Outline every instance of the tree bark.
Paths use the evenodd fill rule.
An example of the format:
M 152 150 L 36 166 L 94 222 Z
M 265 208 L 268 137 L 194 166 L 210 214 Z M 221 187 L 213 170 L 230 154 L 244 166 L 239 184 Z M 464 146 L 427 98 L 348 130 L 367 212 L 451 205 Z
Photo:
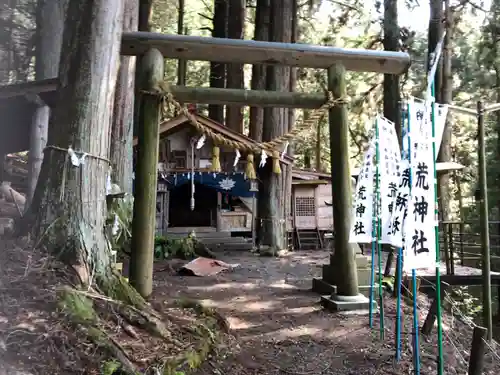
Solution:
M 36 15 L 36 56 L 35 75 L 37 80 L 49 79 L 58 77 L 59 63 L 61 52 L 64 24 L 68 0 L 39 0 L 37 4 Z M 50 112 L 50 108 L 40 100 L 39 105 L 34 115 L 30 133 L 30 147 L 28 157 L 28 170 L 27 209 L 32 202 L 41 168 L 44 155 L 43 151 L 46 145 Z
M 442 36 L 443 30 L 443 0 L 430 0 L 430 15 L 428 33 L 428 57 L 434 52 L 437 45 Z M 437 68 L 434 83 L 435 81 L 435 85 L 436 101 L 441 103 L 441 62 L 439 62 Z M 428 58 L 428 64 L 427 69 L 429 72 L 430 66 L 430 61 L 432 60 Z
M 150 32 L 151 30 L 151 22 L 153 11 L 153 0 L 139 0 L 139 10 L 138 27 L 139 31 L 145 31 Z
M 273 174 L 270 167 L 263 169 L 259 191 L 259 204 L 258 211 L 261 224 L 259 238 L 262 245 L 268 246 L 274 250 L 282 250 L 285 245 L 285 230 L 286 226 L 285 219 L 286 204 L 283 198 L 286 193 L 286 174 L 279 175 Z M 270 28 L 269 40 L 279 42 L 291 42 L 292 35 L 293 5 L 293 0 L 276 0 L 271 3 L 270 19 L 274 20 Z M 264 108 L 263 141 L 268 141 L 284 134 L 288 130 L 289 113 L 287 109 L 279 108 Z M 266 72 L 266 85 L 268 90 L 279 91 L 290 91 L 290 67 L 269 65 Z
M 212 37 L 225 38 L 227 37 L 228 5 L 227 0 L 214 0 L 213 28 L 212 33 Z M 226 64 L 217 62 L 210 62 L 210 87 L 220 88 L 224 88 L 226 81 Z M 224 123 L 224 105 L 209 105 L 209 118 L 222 124 Z
M 186 84 L 187 64 L 187 60 L 178 60 L 177 73 L 177 84 L 180 85 L 185 86 Z M 178 5 L 178 25 L 177 34 L 181 35 L 185 34 L 184 25 L 185 4 L 185 0 L 179 0 Z
M 452 47 L 452 37 L 454 24 L 453 15 L 449 0 L 445 0 L 446 32 L 445 39 L 443 44 L 442 67 L 441 95 L 440 103 L 447 104 L 452 104 L 452 96 L 453 78 L 451 69 Z M 440 206 L 439 210 L 441 213 L 441 221 L 450 221 L 450 207 L 449 203 L 451 198 L 451 192 L 450 185 L 451 181 L 449 173 L 441 173 L 438 175 L 439 199 Z M 439 162 L 451 162 L 452 124 L 446 121 L 443 133 L 441 146 L 439 150 L 438 159 Z
M 63 50 L 59 69 L 61 84 L 48 133 L 48 148 L 44 160 L 40 180 L 43 187 L 37 218 L 37 235 L 43 234 L 49 248 L 76 271 L 82 283 L 89 284 L 97 277 L 106 275 L 110 267 L 110 254 L 104 232 L 106 209 L 106 181 L 109 170 L 109 142 L 111 130 L 111 119 L 118 68 L 123 16 L 123 2 L 119 0 L 96 0 L 89 2 L 70 0 L 64 29 Z M 83 165 L 73 166 L 66 149 L 70 148 L 87 154 Z
M 385 74 L 383 84 L 383 96 L 384 116 L 388 119 L 394 122 L 396 134 L 397 134 L 400 146 L 402 145 L 402 134 L 400 114 L 400 97 L 399 76 L 395 75 Z M 384 38 L 383 42 L 385 51 L 399 51 L 399 34 L 397 0 L 384 0 Z M 394 248 L 388 245 L 383 245 L 384 251 L 388 252 L 388 256 L 386 266 L 384 272 L 384 276 L 389 276 L 391 272 L 394 255 Z
M 228 38 L 235 39 L 244 39 L 245 12 L 246 8 L 246 4 L 245 0 L 229 0 L 228 32 Z M 231 88 L 244 89 L 244 77 L 243 64 L 227 64 L 227 82 L 226 87 Z M 239 106 L 226 106 L 226 125 L 230 128 L 240 133 L 243 133 L 243 107 Z
M 120 65 L 116 89 L 114 107 L 110 149 L 112 170 L 112 180 L 125 192 L 131 194 L 133 186 L 133 128 L 134 118 L 135 74 L 136 60 L 135 56 L 122 56 L 120 59 Z M 138 19 L 139 13 L 138 0 L 124 0 L 124 8 L 123 31 L 138 31 Z
M 270 17 L 270 0 L 257 0 L 256 15 L 255 25 L 254 40 L 267 41 L 269 40 Z M 262 108 L 256 107 L 250 107 L 249 136 L 256 141 L 262 141 L 263 121 L 264 112 Z M 266 87 L 266 67 L 263 65 L 252 65 L 252 73 L 251 90 L 264 90 Z

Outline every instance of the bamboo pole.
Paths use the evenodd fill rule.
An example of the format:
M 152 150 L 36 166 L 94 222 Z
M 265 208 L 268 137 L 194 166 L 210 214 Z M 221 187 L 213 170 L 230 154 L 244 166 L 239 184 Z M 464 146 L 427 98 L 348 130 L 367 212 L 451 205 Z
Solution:
M 160 98 L 155 95 L 143 94 L 140 104 L 139 119 L 137 163 L 135 177 L 134 211 L 133 215 L 130 272 L 130 282 L 143 297 L 148 297 L 152 292 L 153 256 L 156 213 L 157 178 L 157 169 L 159 145 Z M 140 75 L 141 79 L 139 84 L 147 90 L 151 90 L 159 81 L 163 80 L 164 72 L 164 58 L 158 50 L 151 49 L 144 56 L 140 65 L 141 69 Z

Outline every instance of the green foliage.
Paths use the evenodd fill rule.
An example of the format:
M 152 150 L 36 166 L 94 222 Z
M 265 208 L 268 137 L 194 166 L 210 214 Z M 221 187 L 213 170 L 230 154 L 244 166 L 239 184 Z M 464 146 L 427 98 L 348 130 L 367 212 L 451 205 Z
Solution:
M 191 235 L 185 238 L 171 238 L 160 236 L 155 237 L 155 260 L 162 260 L 172 258 L 187 259 L 191 259 L 196 256 L 196 251 L 197 241 L 195 237 Z
M 127 254 L 130 253 L 133 210 L 133 196 L 129 195 L 126 195 L 122 198 L 117 198 L 112 200 L 108 205 L 108 214 L 106 222 L 107 226 L 108 239 L 111 245 L 111 249 L 119 253 L 123 252 Z

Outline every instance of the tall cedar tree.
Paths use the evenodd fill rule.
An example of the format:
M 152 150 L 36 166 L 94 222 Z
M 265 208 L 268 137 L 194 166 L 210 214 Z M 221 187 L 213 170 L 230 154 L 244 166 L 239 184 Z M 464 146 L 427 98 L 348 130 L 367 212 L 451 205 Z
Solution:
M 288 193 L 287 184 L 289 180 L 287 168 L 283 167 L 283 173 L 277 175 L 272 172 L 272 164 L 270 160 L 260 171 L 261 182 L 259 188 L 258 213 L 260 225 L 258 237 L 261 245 L 269 246 L 273 251 L 285 248 L 286 224 L 286 210 Z M 270 17 L 273 21 L 269 28 L 269 40 L 277 42 L 291 42 L 293 25 L 294 12 L 293 0 L 275 0 L 271 2 Z M 264 115 L 262 137 L 263 141 L 268 141 L 284 134 L 289 130 L 289 110 L 282 108 L 264 108 Z M 290 67 L 270 65 L 266 69 L 266 89 L 272 91 L 290 91 Z
M 244 39 L 244 31 L 246 4 L 245 0 L 229 0 L 229 9 L 228 11 L 231 16 L 228 19 L 228 38 L 237 39 Z M 227 65 L 227 81 L 226 88 L 243 89 L 244 87 L 244 79 L 243 64 L 236 64 L 232 63 Z M 227 106 L 226 111 L 226 125 L 232 129 L 241 133 L 243 133 L 243 108 L 239 106 Z
M 43 236 L 48 248 L 74 269 L 82 283 L 87 284 L 110 275 L 110 253 L 104 233 L 106 210 L 106 182 L 110 166 L 108 162 L 113 103 L 119 64 L 119 52 L 123 23 L 123 2 L 119 0 L 97 0 L 90 2 L 70 0 L 64 29 L 63 48 L 59 71 L 61 84 L 48 131 L 48 148 L 43 162 L 39 185 L 41 194 L 37 215 L 37 234 Z M 69 147 L 88 154 L 83 165 L 74 166 L 64 149 Z
M 212 37 L 227 38 L 228 3 L 227 0 L 214 0 L 213 26 L 212 31 Z M 225 88 L 226 78 L 226 64 L 218 62 L 210 62 L 210 87 L 219 88 Z M 222 124 L 224 123 L 224 105 L 209 105 L 209 118 Z

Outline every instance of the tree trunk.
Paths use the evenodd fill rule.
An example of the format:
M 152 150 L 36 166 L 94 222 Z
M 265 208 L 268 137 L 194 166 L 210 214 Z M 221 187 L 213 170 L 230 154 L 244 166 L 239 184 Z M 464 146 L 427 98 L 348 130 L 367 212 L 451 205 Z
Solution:
M 104 232 L 106 209 L 106 181 L 109 170 L 109 143 L 111 131 L 111 119 L 118 68 L 123 16 L 123 2 L 119 0 L 96 0 L 89 2 L 70 0 L 64 31 L 63 50 L 60 65 L 61 85 L 48 133 L 48 147 L 42 168 L 41 181 L 43 188 L 37 218 L 38 235 L 42 234 L 49 248 L 76 271 L 82 283 L 90 285 L 95 277 L 105 276 L 110 268 L 110 254 Z M 83 165 L 75 166 L 66 148 L 87 153 Z
M 429 72 L 431 59 L 430 56 L 435 50 L 438 43 L 442 36 L 443 30 L 442 19 L 443 21 L 443 0 L 430 0 L 430 15 L 428 33 L 428 64 L 427 69 Z M 441 104 L 441 63 L 439 62 L 437 68 L 434 83 L 435 81 L 435 89 L 436 101 Z
M 36 49 L 36 60 L 35 71 L 36 79 L 40 80 L 58 77 L 59 60 L 60 60 L 64 23 L 68 0 L 39 0 L 37 4 L 36 15 L 37 34 Z M 50 112 L 50 108 L 41 101 L 34 115 L 30 135 L 30 147 L 28 157 L 28 178 L 27 201 L 26 209 L 31 204 L 35 191 L 44 155 L 43 151 L 46 145 Z
M 214 0 L 213 28 L 212 33 L 212 37 L 225 38 L 227 37 L 228 5 L 227 0 Z M 225 88 L 226 76 L 226 64 L 217 62 L 210 62 L 210 87 L 221 88 Z M 209 118 L 222 124 L 224 123 L 224 105 L 209 105 Z
M 120 59 L 120 66 L 116 88 L 112 128 L 110 150 L 112 170 L 112 178 L 113 182 L 119 185 L 123 192 L 131 194 L 133 185 L 133 137 L 135 82 L 135 72 L 136 60 L 135 56 L 122 56 Z M 139 13 L 138 0 L 124 0 L 124 8 L 123 31 L 138 31 L 138 17 Z
M 282 250 L 285 246 L 285 217 L 286 204 L 283 199 L 286 192 L 286 174 L 279 175 L 273 174 L 269 165 L 263 170 L 259 192 L 259 216 L 261 221 L 260 236 L 261 244 L 269 247 L 273 250 Z M 270 28 L 269 39 L 271 41 L 290 43 L 292 38 L 293 0 L 276 0 L 271 3 L 270 19 L 274 20 Z M 263 141 L 268 141 L 284 134 L 288 128 L 288 110 L 281 108 L 264 108 Z M 277 91 L 290 91 L 290 67 L 271 65 L 267 67 L 266 86 L 268 90 Z
M 139 31 L 147 31 L 147 32 L 151 31 L 151 22 L 153 10 L 153 0 L 139 0 L 139 10 L 138 27 Z
M 267 41 L 269 40 L 270 17 L 270 0 L 257 0 L 256 15 L 255 25 L 254 40 Z M 250 107 L 250 117 L 249 134 L 251 138 L 257 141 L 262 141 L 263 121 L 264 112 L 262 108 L 256 107 Z M 266 67 L 263 65 L 252 65 L 252 73 L 251 90 L 262 90 L 266 89 Z
M 177 73 L 177 85 L 185 86 L 186 84 L 187 64 L 187 60 L 178 60 Z M 185 0 L 179 0 L 178 5 L 179 10 L 178 11 L 178 25 L 177 34 L 181 35 L 186 34 L 184 27 L 185 4 Z
M 394 122 L 396 132 L 400 145 L 402 145 L 402 133 L 400 117 L 400 97 L 399 76 L 395 75 L 385 74 L 383 84 L 383 96 L 384 116 L 388 119 Z M 383 42 L 385 51 L 399 51 L 399 34 L 398 17 L 397 0 L 384 0 L 384 38 Z M 387 262 L 384 272 L 384 276 L 389 276 L 392 270 L 392 265 L 394 257 L 394 250 L 392 246 L 387 245 L 383 245 L 384 252 L 388 252 Z
M 229 0 L 229 14 L 231 15 L 228 19 L 228 38 L 235 39 L 244 39 L 245 12 L 246 8 L 246 4 L 245 0 Z M 244 88 L 244 77 L 243 64 L 227 64 L 227 88 L 233 88 L 240 89 Z M 226 111 L 226 125 L 230 128 L 238 132 L 243 133 L 243 108 L 238 106 L 227 106 Z
M 452 96 L 453 78 L 451 68 L 452 48 L 452 37 L 454 24 L 453 15 L 449 0 L 445 0 L 446 18 L 446 33 L 443 45 L 442 66 L 442 75 L 441 88 L 440 103 L 447 104 L 452 104 Z M 450 185 L 451 181 L 449 173 L 440 173 L 438 179 L 440 212 L 442 221 L 450 221 L 450 208 L 451 190 Z M 452 125 L 447 121 L 444 128 L 441 146 L 439 150 L 438 159 L 439 162 L 451 162 Z

